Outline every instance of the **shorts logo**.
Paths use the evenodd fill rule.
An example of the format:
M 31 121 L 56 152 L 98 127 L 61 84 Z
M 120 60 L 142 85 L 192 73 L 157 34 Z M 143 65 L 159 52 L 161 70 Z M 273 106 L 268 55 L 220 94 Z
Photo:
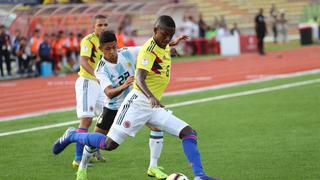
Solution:
M 123 125 L 125 128 L 130 128 L 131 124 L 129 121 L 125 121 L 124 120 Z
M 142 59 L 141 64 L 145 66 L 149 64 L 147 63 L 149 63 L 147 59 Z
M 89 109 L 91 113 L 92 111 L 93 113 L 94 109 L 91 105 Z

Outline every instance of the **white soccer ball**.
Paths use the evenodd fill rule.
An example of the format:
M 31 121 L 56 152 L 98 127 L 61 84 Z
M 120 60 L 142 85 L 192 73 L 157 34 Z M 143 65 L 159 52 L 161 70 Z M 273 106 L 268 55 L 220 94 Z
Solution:
M 170 175 L 169 175 L 166 180 L 190 180 L 186 177 L 188 176 L 183 175 L 185 174 L 179 173 L 174 173 Z

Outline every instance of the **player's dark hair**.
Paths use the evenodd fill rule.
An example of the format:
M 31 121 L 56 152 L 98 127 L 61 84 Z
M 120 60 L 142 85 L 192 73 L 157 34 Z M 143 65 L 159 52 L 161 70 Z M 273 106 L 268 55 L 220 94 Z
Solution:
M 176 26 L 174 21 L 171 16 L 165 15 L 163 15 L 159 17 L 158 18 L 155 23 L 154 27 L 170 28 L 175 28 Z
M 94 18 L 94 20 L 100 19 L 104 19 L 108 18 L 104 15 L 98 14 L 100 15 L 96 15 Z
M 117 39 L 115 33 L 111 31 L 105 31 L 103 32 L 102 32 L 99 38 L 100 43 L 101 45 L 105 43 L 116 41 L 117 41 Z

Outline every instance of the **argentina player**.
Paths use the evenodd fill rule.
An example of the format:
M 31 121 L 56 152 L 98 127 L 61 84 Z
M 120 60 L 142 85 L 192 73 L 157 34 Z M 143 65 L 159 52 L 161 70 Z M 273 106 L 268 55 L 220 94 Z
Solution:
M 106 103 L 102 113 L 97 122 L 94 131 L 104 134 L 107 134 L 113 122 L 119 108 L 125 97 L 131 90 L 134 77 L 136 58 L 141 47 L 131 47 L 119 49 L 117 47 L 117 40 L 115 34 L 109 31 L 104 31 L 100 37 L 100 49 L 103 53 L 103 56 L 100 61 L 95 70 L 95 75 L 99 82 L 102 89 L 107 97 Z M 158 179 L 165 179 L 167 176 L 157 164 L 159 158 L 163 147 L 163 132 L 150 126 L 150 137 L 149 141 L 150 155 L 150 164 L 147 172 L 148 176 L 155 177 Z M 77 179 L 85 179 L 87 176 L 86 169 L 88 165 L 90 157 L 92 156 L 97 149 L 85 146 L 81 162 L 77 174 Z

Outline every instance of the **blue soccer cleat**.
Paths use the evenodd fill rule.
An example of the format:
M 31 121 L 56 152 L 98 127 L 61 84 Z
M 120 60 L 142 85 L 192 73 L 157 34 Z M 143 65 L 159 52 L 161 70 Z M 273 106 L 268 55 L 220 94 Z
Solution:
M 54 144 L 52 149 L 53 153 L 54 154 L 56 155 L 60 153 L 71 143 L 72 143 L 70 139 L 71 136 L 75 133 L 76 133 L 76 129 L 72 127 L 71 127 L 69 128 L 65 131 L 65 132 Z
M 219 180 L 221 179 L 215 178 L 213 178 L 206 175 L 202 175 L 204 176 L 197 176 L 193 179 L 196 180 Z

